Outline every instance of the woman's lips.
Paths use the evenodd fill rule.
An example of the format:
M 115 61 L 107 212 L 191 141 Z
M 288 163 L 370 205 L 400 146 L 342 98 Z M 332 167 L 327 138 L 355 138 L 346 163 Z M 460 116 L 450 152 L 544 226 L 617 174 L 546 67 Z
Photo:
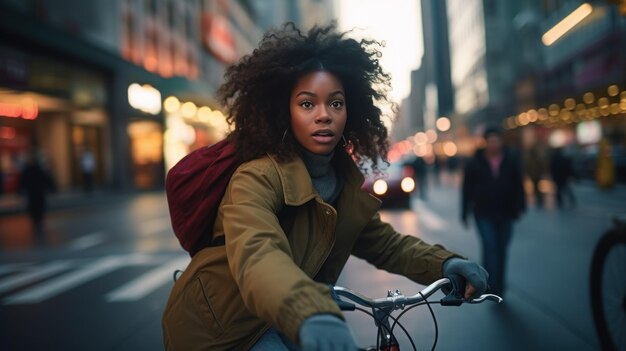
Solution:
M 315 134 L 312 136 L 314 140 L 320 143 L 326 144 L 332 142 L 334 138 L 332 135 L 319 134 Z
M 334 133 L 330 130 L 324 129 L 326 130 L 319 130 L 315 132 L 312 134 L 312 138 L 316 141 L 320 143 L 326 144 L 332 142 L 334 138 Z

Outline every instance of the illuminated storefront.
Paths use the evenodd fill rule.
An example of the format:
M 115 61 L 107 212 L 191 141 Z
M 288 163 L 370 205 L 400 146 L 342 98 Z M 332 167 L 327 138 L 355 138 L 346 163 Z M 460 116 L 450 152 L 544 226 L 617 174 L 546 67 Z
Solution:
M 103 150 L 106 146 L 107 124 L 108 116 L 104 108 L 107 98 L 102 77 L 97 73 L 90 70 L 68 65 L 60 61 L 8 46 L 0 46 L 0 170 L 3 176 L 0 189 L 4 193 L 16 193 L 19 180 L 19 174 L 26 152 L 31 148 L 37 148 L 44 161 L 51 172 L 60 191 L 81 187 L 83 181 L 80 166 L 80 158 L 83 150 L 90 149 L 95 156 L 96 166 L 94 177 L 95 185 L 102 184 L 105 180 Z
M 567 98 L 561 103 L 554 103 L 547 106 L 538 106 L 503 120 L 504 129 L 521 132 L 523 145 L 529 147 L 536 144 L 546 148 L 559 148 L 563 147 L 570 150 L 574 155 L 579 168 L 579 175 L 589 178 L 593 177 L 593 172 L 598 154 L 599 146 L 603 140 L 612 145 L 614 156 L 620 159 L 617 171 L 620 181 L 626 181 L 626 169 L 624 163 L 626 152 L 626 89 L 622 88 L 616 84 L 611 84 L 603 89 L 588 91 L 581 95 Z
M 130 119 L 127 129 L 129 140 L 133 179 L 134 186 L 140 189 L 159 188 L 163 183 L 163 173 L 162 169 L 163 155 L 163 136 L 161 92 L 149 84 L 132 83 L 128 88 L 128 104 L 137 112 Z
M 183 157 L 197 148 L 213 144 L 222 139 L 227 135 L 229 128 L 224 115 L 221 111 L 212 109 L 207 106 L 198 106 L 193 102 L 189 101 L 181 102 L 176 96 L 171 96 L 165 99 L 164 104 L 166 123 L 166 128 L 164 137 L 165 163 L 166 170 L 168 170 L 173 166 Z

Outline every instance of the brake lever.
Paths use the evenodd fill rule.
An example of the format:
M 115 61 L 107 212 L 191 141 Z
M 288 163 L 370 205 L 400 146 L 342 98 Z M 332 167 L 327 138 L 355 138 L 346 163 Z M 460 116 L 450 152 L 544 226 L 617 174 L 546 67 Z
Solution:
M 499 304 L 503 302 L 503 300 L 500 296 L 493 294 L 484 294 L 474 299 L 465 302 L 468 303 L 473 304 L 485 302 L 483 301 L 488 300 L 496 303 Z

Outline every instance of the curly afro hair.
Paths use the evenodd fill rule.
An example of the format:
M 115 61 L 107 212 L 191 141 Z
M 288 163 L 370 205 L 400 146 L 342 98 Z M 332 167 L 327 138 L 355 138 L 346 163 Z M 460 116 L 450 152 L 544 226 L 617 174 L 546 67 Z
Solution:
M 346 149 L 361 167 L 368 158 L 376 172 L 381 159 L 386 163 L 388 148 L 388 132 L 382 120 L 383 114 L 377 104 L 387 104 L 395 108 L 386 95 L 390 89 L 391 76 L 383 70 L 379 63 L 381 43 L 371 40 L 356 40 L 346 37 L 346 32 L 338 32 L 335 23 L 323 27 L 315 26 L 305 34 L 292 23 L 287 23 L 280 28 L 268 31 L 252 54 L 245 56 L 237 63 L 229 67 L 225 74 L 225 83 L 218 89 L 218 98 L 228 112 L 227 122 L 235 127 L 229 137 L 234 139 L 239 157 L 245 161 L 257 158 L 267 153 L 274 154 L 282 161 L 290 160 L 297 150 L 295 139 L 284 135 L 290 127 L 289 101 L 291 92 L 299 78 L 308 73 L 322 70 L 333 74 L 342 82 L 346 96 L 347 119 L 344 134 L 348 144 L 336 146 Z

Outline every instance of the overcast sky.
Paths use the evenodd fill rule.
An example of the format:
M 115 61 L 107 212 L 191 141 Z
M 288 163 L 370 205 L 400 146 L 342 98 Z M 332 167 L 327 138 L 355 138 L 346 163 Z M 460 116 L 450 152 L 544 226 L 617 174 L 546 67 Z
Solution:
M 421 28 L 421 13 L 419 0 L 338 0 L 337 7 L 339 23 L 339 27 L 344 30 L 356 28 L 354 35 L 371 38 L 386 42 L 381 63 L 384 69 L 392 74 L 392 87 L 391 98 L 398 103 L 410 93 L 410 71 L 419 67 L 423 51 Z

